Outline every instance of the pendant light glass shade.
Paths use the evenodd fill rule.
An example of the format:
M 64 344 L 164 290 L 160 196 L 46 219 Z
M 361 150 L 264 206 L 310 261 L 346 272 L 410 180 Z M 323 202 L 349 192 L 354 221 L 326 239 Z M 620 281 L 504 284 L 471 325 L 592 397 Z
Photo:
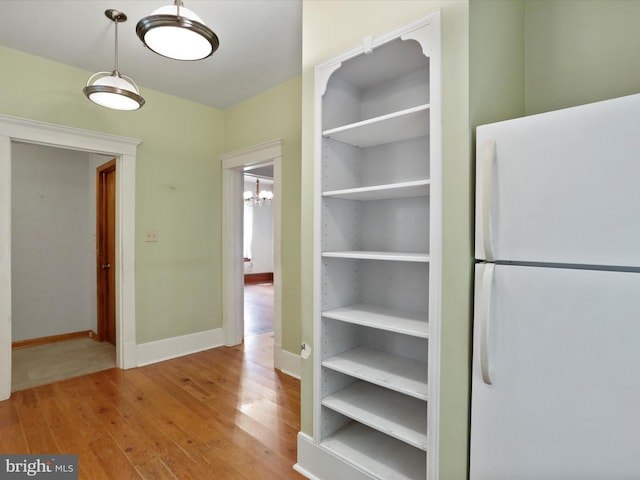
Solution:
M 85 94 L 92 102 L 105 107 L 120 110 L 136 110 L 143 106 L 145 101 L 139 94 L 139 89 L 133 80 L 128 76 L 119 74 L 119 72 L 115 71 L 113 72 L 99 72 L 90 77 L 84 89 Z
M 181 0 L 175 0 L 175 4 L 159 8 L 140 20 L 136 27 L 136 32 L 141 41 L 150 49 L 160 55 L 173 59 L 190 61 L 207 58 L 215 52 L 219 46 L 219 41 L 217 35 L 203 23 L 202 19 L 192 11 L 183 7 Z
M 109 108 L 119 110 L 136 110 L 143 106 L 145 102 L 144 98 L 140 96 L 139 89 L 133 79 L 125 75 L 120 74 L 118 70 L 118 23 L 126 20 L 127 18 L 125 14 L 116 10 L 110 9 L 104 12 L 106 16 L 115 22 L 115 69 L 111 72 L 100 72 L 96 73 L 89 78 L 86 85 L 83 90 L 88 99 L 97 104 Z

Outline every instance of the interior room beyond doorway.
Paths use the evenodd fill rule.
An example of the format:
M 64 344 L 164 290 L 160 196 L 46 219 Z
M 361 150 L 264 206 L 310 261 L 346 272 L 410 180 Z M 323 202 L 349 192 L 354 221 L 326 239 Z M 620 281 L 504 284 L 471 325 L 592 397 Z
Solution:
M 243 243 L 244 271 L 244 337 L 268 333 L 274 334 L 274 294 L 273 273 L 274 269 L 273 220 L 273 208 L 271 202 L 273 195 L 273 165 L 264 165 L 244 173 Z

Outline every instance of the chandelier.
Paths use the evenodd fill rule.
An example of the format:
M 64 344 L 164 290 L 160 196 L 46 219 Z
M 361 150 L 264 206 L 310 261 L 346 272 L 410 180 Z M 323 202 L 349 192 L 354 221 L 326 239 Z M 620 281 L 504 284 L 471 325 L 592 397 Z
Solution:
M 270 205 L 274 195 L 272 191 L 260 190 L 259 177 L 256 180 L 256 185 L 255 194 L 250 190 L 245 191 L 243 194 L 245 205 L 250 206 L 266 206 Z

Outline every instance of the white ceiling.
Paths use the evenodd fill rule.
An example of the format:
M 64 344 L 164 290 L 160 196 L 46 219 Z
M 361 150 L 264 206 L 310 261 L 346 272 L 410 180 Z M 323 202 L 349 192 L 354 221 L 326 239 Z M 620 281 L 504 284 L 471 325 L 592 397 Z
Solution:
M 84 69 L 90 73 L 114 70 L 115 24 L 104 15 L 104 11 L 111 8 L 124 12 L 129 20 L 119 24 L 119 71 L 132 77 L 140 87 L 143 98 L 145 87 L 221 109 L 225 109 L 294 77 L 301 72 L 301 0 L 184 0 L 184 6 L 195 12 L 219 37 L 221 47 L 210 57 L 200 61 L 186 62 L 167 59 L 148 50 L 136 36 L 135 29 L 138 20 L 161 6 L 172 4 L 171 0 L 1 0 L 0 5 L 0 45 Z M 78 91 L 81 96 L 83 85 L 78 85 Z

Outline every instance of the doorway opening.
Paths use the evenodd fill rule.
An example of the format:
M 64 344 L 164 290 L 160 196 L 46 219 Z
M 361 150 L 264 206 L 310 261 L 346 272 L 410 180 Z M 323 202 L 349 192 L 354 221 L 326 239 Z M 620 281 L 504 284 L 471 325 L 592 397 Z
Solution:
M 226 346 L 238 345 L 247 339 L 257 340 L 258 336 L 245 337 L 245 321 L 244 280 L 245 272 L 244 237 L 243 233 L 244 207 L 243 194 L 245 190 L 244 179 L 245 174 L 269 166 L 273 169 L 273 199 L 271 204 L 273 219 L 273 338 L 273 345 L 270 349 L 269 354 L 276 369 L 281 369 L 282 348 L 281 297 L 281 178 L 282 140 L 277 140 L 227 154 L 221 157 L 223 177 L 223 243 L 223 327 Z
M 79 151 L 15 142 L 12 146 L 11 180 L 12 188 L 11 198 L 12 374 L 12 392 L 99 371 L 116 366 L 115 309 L 115 289 L 105 285 L 104 292 L 111 294 L 103 305 L 96 293 L 101 280 L 100 269 L 97 274 L 95 253 L 103 250 L 100 244 L 101 236 L 109 240 L 112 260 L 111 283 L 115 286 L 115 158 L 107 163 L 109 183 L 103 189 L 96 174 L 96 167 L 112 157 Z M 100 325 L 100 313 L 111 310 L 111 345 L 99 345 L 96 341 L 105 339 L 107 323 Z M 103 195 L 111 200 L 103 204 L 95 201 Z
M 269 198 L 273 193 L 273 164 L 262 164 L 244 169 L 244 194 L 240 202 L 244 202 L 243 218 L 238 220 L 243 224 L 244 308 L 243 316 L 244 326 L 244 354 L 253 361 L 266 368 L 274 368 L 275 355 L 274 340 L 274 313 L 273 250 L 273 201 Z
M 117 338 L 116 365 L 121 368 L 131 368 L 136 366 L 134 249 L 135 243 L 135 174 L 136 152 L 139 140 L 132 139 L 13 117 L 0 115 L 0 401 L 9 398 L 11 393 L 12 361 L 12 264 L 11 248 L 12 227 L 11 202 L 12 190 L 11 169 L 13 144 L 31 144 L 106 155 L 116 158 L 118 185 L 116 196 L 116 309 Z
M 272 203 L 273 189 L 273 165 L 261 165 L 244 172 L 243 244 L 244 270 L 244 336 L 267 334 L 273 336 L 274 326 L 274 297 L 273 274 L 274 267 L 273 242 L 273 207 Z

